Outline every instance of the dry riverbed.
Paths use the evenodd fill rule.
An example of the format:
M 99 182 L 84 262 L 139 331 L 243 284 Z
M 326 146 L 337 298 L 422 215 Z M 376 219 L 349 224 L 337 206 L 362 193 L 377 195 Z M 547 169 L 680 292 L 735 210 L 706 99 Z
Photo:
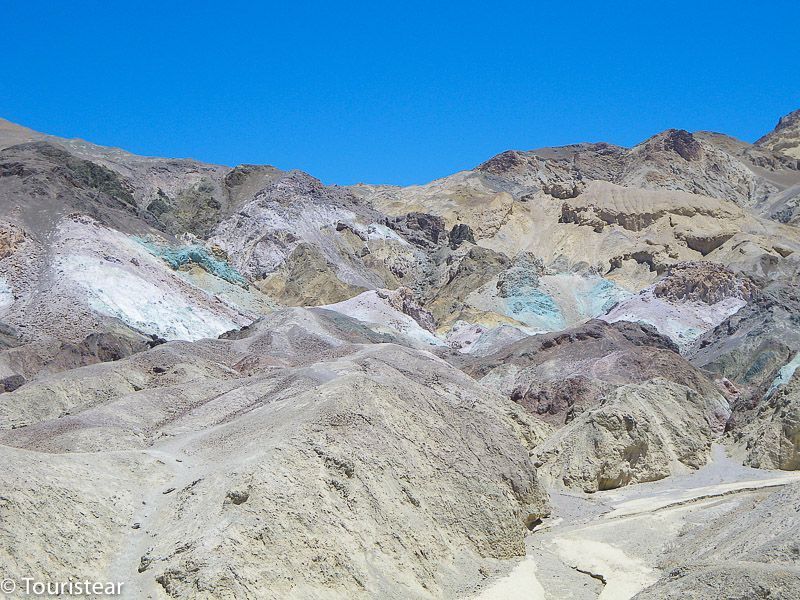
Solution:
M 724 447 L 716 445 L 713 450 L 713 459 L 707 466 L 695 472 L 654 482 L 591 494 L 582 494 L 560 491 L 552 493 L 554 508 L 553 515 L 531 533 L 526 541 L 527 555 L 504 576 L 491 581 L 474 597 L 480 600 L 523 599 L 583 600 L 587 599 L 622 600 L 631 598 L 663 576 L 662 559 L 677 547 L 683 534 L 692 524 L 711 520 L 752 502 L 754 497 L 789 483 L 800 482 L 800 473 L 758 470 L 741 466 L 727 456 Z

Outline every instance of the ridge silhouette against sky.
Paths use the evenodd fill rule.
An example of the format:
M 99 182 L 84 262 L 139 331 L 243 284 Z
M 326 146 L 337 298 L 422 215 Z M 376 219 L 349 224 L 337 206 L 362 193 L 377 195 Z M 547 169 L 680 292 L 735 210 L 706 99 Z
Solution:
M 800 107 L 800 72 L 795 63 L 800 3 L 780 0 L 767 3 L 707 2 L 445 2 L 262 2 L 135 3 L 7 1 L 0 1 L 5 27 L 0 42 L 4 70 L 0 90 L 0 116 L 41 131 L 121 147 L 146 155 L 184 156 L 221 164 L 260 163 L 306 170 L 328 183 L 421 183 L 475 165 L 500 151 L 599 140 L 630 146 L 667 127 L 716 130 L 751 141 L 770 130 L 779 116 Z

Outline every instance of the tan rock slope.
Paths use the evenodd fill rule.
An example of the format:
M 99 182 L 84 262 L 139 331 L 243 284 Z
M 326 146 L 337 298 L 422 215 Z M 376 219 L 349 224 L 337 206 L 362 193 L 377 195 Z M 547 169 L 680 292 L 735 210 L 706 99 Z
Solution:
M 800 109 L 780 118 L 778 123 L 773 131 L 756 141 L 756 145 L 764 148 L 787 155 L 794 158 L 800 158 Z
M 593 492 L 639 482 L 656 480 L 702 466 L 708 461 L 711 443 L 720 438 L 730 415 L 729 403 L 710 379 L 675 352 L 675 346 L 649 326 L 621 321 L 613 324 L 592 320 L 587 324 L 561 333 L 530 337 L 515 343 L 493 355 L 469 361 L 461 359 L 467 372 L 479 377 L 482 383 L 503 393 L 558 429 L 534 449 L 533 457 L 540 472 L 554 486 Z
M 667 575 L 654 585 L 635 596 L 637 600 L 691 598 L 702 600 L 716 598 L 793 598 L 800 594 L 800 571 L 797 563 L 798 543 L 796 535 L 800 502 L 800 484 L 795 483 L 771 494 L 757 498 L 735 519 L 728 513 L 707 524 L 689 526 L 681 538 L 680 549 L 675 549 L 666 559 Z
M 379 338 L 350 318 L 297 309 L 281 311 L 233 338 L 194 344 L 170 343 L 127 359 L 58 375 L 2 396 L 4 456 L 2 536 L 7 577 L 34 572 L 64 580 L 90 561 L 92 577 L 123 579 L 133 596 L 228 598 L 257 597 L 435 597 L 455 594 L 465 581 L 478 579 L 498 561 L 523 554 L 525 526 L 548 513 L 548 504 L 526 450 L 541 439 L 535 423 L 523 411 L 435 357 Z M 25 520 L 58 521 L 59 543 L 47 534 L 31 537 Z M 41 490 L 30 473 L 43 473 L 50 458 L 55 474 Z M 88 512 L 94 514 L 91 530 L 84 529 Z
M 783 386 L 777 385 L 768 390 L 766 399 L 759 406 L 753 420 L 745 424 L 735 439 L 746 451 L 745 463 L 758 468 L 764 468 L 788 470 L 800 470 L 800 373 L 795 372 L 790 381 Z
M 617 488 L 628 484 L 653 481 L 703 466 L 709 459 L 712 442 L 721 434 L 730 412 L 727 401 L 719 394 L 701 395 L 689 388 L 661 379 L 654 379 L 643 384 L 623 386 L 606 395 L 601 404 L 582 413 L 536 448 L 534 456 L 540 469 L 556 482 L 588 492 Z

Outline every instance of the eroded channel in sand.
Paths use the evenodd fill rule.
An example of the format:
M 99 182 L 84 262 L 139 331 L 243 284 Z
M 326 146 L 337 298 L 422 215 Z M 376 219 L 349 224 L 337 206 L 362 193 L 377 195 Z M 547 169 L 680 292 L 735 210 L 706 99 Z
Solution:
M 712 460 L 706 467 L 692 474 L 591 495 L 556 493 L 554 516 L 527 538 L 527 556 L 505 576 L 490 582 L 475 598 L 479 600 L 520 599 L 582 600 L 592 598 L 603 600 L 626 600 L 656 582 L 662 574 L 657 567 L 658 559 L 674 542 L 688 519 L 723 512 L 757 491 L 800 481 L 800 473 L 776 472 L 746 468 L 727 457 L 722 446 L 714 446 Z

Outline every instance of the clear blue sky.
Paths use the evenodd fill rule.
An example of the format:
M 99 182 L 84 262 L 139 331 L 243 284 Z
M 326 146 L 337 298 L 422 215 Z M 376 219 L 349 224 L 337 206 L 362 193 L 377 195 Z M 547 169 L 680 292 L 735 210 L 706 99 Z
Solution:
M 503 150 L 602 140 L 629 146 L 668 127 L 717 130 L 751 141 L 772 128 L 779 116 L 800 107 L 800 1 L 765 1 L 537 2 L 288 2 L 114 2 L 0 1 L 3 34 L 0 38 L 0 116 L 44 132 L 123 147 L 140 154 L 187 157 L 223 164 L 262 163 L 305 170 L 329 183 L 379 182 L 404 184 L 424 182 L 477 164 Z

